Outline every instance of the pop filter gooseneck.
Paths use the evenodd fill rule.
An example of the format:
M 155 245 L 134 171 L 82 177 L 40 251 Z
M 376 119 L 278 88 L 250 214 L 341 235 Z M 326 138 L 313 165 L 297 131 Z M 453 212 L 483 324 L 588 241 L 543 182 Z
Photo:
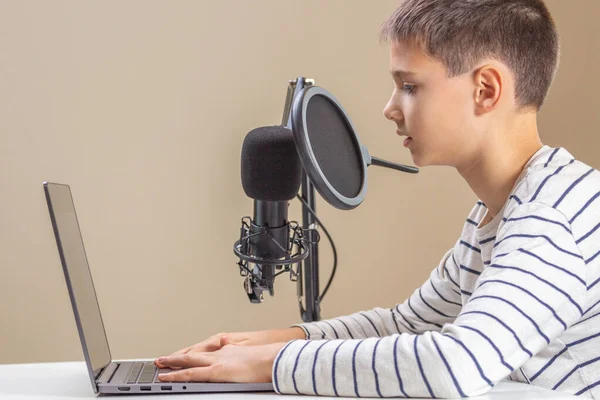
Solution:
M 419 168 L 412 166 L 408 166 L 391 162 L 377 158 L 373 156 L 371 158 L 371 165 L 384 167 L 404 172 L 411 173 L 415 174 L 419 172 Z
M 320 195 L 334 207 L 344 210 L 354 209 L 363 202 L 367 188 L 367 166 L 374 165 L 390 168 L 409 173 L 418 173 L 418 168 L 394 163 L 370 156 L 368 150 L 360 141 L 352 122 L 342 106 L 332 94 L 319 86 L 305 86 L 295 98 L 292 106 L 291 125 L 297 150 L 304 169 Z

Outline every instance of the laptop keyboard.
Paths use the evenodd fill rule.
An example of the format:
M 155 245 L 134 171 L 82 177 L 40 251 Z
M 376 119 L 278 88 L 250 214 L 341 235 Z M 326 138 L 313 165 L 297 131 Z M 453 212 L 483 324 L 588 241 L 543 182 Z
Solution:
M 168 368 L 164 369 L 159 369 L 155 366 L 153 362 L 136 362 L 133 366 L 127 378 L 127 384 L 136 384 L 134 383 L 142 384 L 160 382 L 158 379 L 158 374 L 171 372 L 172 370 Z

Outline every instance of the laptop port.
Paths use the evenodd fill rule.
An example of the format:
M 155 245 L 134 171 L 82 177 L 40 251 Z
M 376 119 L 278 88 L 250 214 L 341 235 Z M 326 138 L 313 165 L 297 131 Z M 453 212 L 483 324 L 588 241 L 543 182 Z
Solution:
M 131 387 L 118 387 L 118 390 L 121 391 L 130 391 L 131 389 Z
M 142 391 L 151 391 L 151 387 L 149 386 L 141 386 L 140 389 Z
M 161 390 L 165 391 L 169 391 L 172 390 L 172 386 L 161 386 Z

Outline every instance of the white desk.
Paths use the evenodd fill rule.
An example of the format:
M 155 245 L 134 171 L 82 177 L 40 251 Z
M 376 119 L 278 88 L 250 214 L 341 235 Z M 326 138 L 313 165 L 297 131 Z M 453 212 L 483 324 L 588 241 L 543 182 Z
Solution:
M 0 399 L 29 399 L 91 399 L 95 398 L 89 379 L 85 362 L 62 362 L 60 363 L 16 364 L 0 365 Z M 566 395 L 550 390 L 509 381 L 502 381 L 489 394 L 472 398 L 482 400 L 502 400 L 579 399 L 579 397 Z M 169 399 L 173 400 L 174 396 L 182 396 L 186 399 L 195 399 L 218 398 L 224 400 L 241 400 L 250 397 L 254 399 L 271 398 L 278 396 L 275 392 L 247 393 L 229 393 L 217 394 L 213 393 L 197 394 L 161 394 L 126 396 L 120 396 L 120 398 L 133 400 L 146 399 Z M 312 399 L 323 399 L 323 396 L 293 396 L 287 395 L 282 399 L 289 400 L 296 399 L 301 400 Z

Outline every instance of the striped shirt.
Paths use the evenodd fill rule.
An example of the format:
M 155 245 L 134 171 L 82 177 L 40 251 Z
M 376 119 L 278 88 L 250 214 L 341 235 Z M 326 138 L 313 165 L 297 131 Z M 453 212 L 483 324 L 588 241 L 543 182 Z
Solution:
M 511 379 L 590 398 L 600 398 L 600 233 L 600 172 L 578 161 L 566 149 L 543 146 L 529 160 L 515 184 L 502 210 L 486 225 L 479 227 L 487 212 L 486 205 L 479 200 L 470 213 L 458 241 L 445 255 L 424 284 L 405 301 L 390 308 L 378 308 L 328 320 L 292 325 L 303 328 L 308 340 L 291 340 L 278 353 L 273 366 L 273 384 L 277 393 L 362 397 L 421 397 L 442 398 L 482 395 L 503 379 Z

